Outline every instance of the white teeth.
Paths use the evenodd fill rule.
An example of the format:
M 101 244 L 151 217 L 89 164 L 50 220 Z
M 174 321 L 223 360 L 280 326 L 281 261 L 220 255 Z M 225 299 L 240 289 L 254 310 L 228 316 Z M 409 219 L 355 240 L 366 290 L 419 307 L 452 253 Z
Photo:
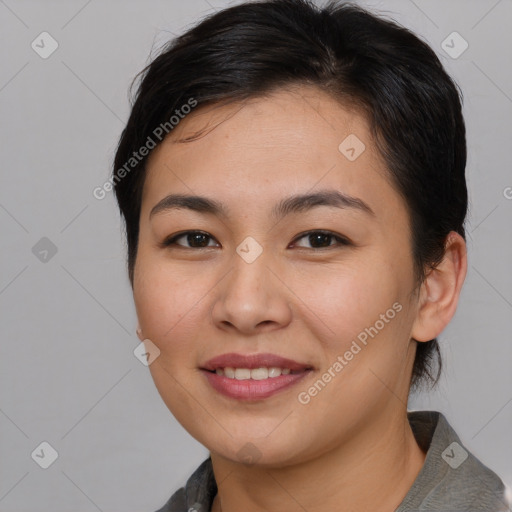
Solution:
M 261 380 L 278 377 L 281 375 L 287 375 L 291 373 L 290 368 L 269 367 L 271 368 L 262 367 L 253 369 L 226 367 L 224 368 L 216 368 L 215 373 L 220 376 L 224 376 L 231 379 L 242 380 L 246 380 L 250 379 L 257 380 Z
M 268 371 L 268 376 L 271 377 L 277 377 L 281 375 L 287 369 L 283 370 L 281 368 L 275 367 L 270 367 Z
M 235 374 L 234 376 L 236 380 L 247 380 L 251 378 L 251 371 L 250 369 L 242 368 L 239 368 L 235 369 Z
M 252 369 L 250 373 L 253 380 L 260 380 L 267 379 L 269 376 L 269 370 L 266 368 L 259 368 L 257 369 Z

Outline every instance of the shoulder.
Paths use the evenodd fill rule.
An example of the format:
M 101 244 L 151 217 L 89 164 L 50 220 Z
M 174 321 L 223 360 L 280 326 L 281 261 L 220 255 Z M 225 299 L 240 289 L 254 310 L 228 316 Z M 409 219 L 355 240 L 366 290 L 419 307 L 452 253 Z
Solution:
M 497 475 L 466 449 L 458 436 L 441 412 L 434 411 L 416 411 L 408 413 L 409 421 L 418 443 L 427 454 L 424 465 L 408 493 L 395 512 L 511 512 L 511 504 L 507 501 L 505 485 Z M 186 485 L 175 492 L 164 506 L 155 512 L 209 512 L 217 490 L 210 457 L 195 470 L 187 481 Z
M 184 487 L 177 490 L 166 503 L 163 507 L 155 512 L 209 512 L 213 499 L 217 492 L 217 489 L 213 473 L 211 458 L 208 458 L 197 468 L 187 481 Z
M 427 453 L 424 465 L 410 490 L 396 512 L 416 511 L 443 512 L 448 510 L 470 512 L 492 512 L 510 511 L 510 505 L 506 500 L 506 489 L 501 479 L 466 448 L 443 414 L 436 411 L 417 411 L 408 413 L 409 421 L 419 444 Z

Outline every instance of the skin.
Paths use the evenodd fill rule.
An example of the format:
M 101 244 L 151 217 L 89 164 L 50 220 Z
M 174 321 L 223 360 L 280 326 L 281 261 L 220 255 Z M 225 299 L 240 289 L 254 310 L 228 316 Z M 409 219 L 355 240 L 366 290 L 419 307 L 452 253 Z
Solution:
M 409 219 L 405 204 L 387 176 L 385 164 L 373 143 L 364 117 L 315 88 L 302 86 L 238 104 L 198 109 L 184 119 L 150 155 L 142 201 L 139 244 L 133 286 L 141 340 L 150 339 L 161 352 L 149 368 L 162 399 L 183 427 L 210 451 L 218 489 L 212 511 L 328 510 L 376 512 L 394 510 L 404 498 L 424 463 L 425 455 L 416 442 L 407 420 L 407 401 L 416 343 L 438 336 L 453 316 L 467 269 L 465 241 L 453 231 L 447 238 L 445 258 L 419 287 L 414 278 Z M 248 354 L 269 352 L 311 365 L 314 369 L 297 385 L 262 401 L 242 402 L 221 395 L 211 388 L 200 369 L 209 358 L 229 352 Z M 270 216 L 273 205 L 289 195 L 321 190 L 337 190 L 361 199 L 372 208 L 374 216 L 355 209 L 321 206 L 290 214 L 278 221 Z M 375 323 L 396 302 L 403 307 L 325 387 L 305 405 L 298 401 L 298 393 L 306 391 L 346 352 L 357 335 Z M 201 195 L 222 202 L 228 213 L 225 218 L 182 208 L 149 216 L 151 209 L 169 193 Z M 188 229 L 207 232 L 206 247 L 189 247 L 185 236 L 174 245 L 162 248 L 161 243 L 171 235 Z M 350 134 L 356 134 L 367 148 L 355 161 L 349 161 L 337 147 Z M 260 244 L 264 252 L 250 265 L 236 253 L 236 247 L 249 235 Z M 318 228 L 349 239 L 349 246 L 327 236 L 326 247 L 315 245 L 304 233 Z M 240 459 L 249 442 L 256 446 L 255 464 L 246 464 Z M 208 132 L 194 141 L 182 141 L 207 126 Z

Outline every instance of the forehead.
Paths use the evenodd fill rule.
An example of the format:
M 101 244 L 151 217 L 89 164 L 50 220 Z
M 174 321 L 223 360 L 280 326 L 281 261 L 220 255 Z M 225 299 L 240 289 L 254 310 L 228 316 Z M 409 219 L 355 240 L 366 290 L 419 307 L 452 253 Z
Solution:
M 160 147 L 174 146 L 174 151 L 186 153 L 189 146 L 192 154 L 199 147 L 212 151 L 216 149 L 222 150 L 229 146 L 229 150 L 235 150 L 240 147 L 244 150 L 261 151 L 263 157 L 267 149 L 273 151 L 269 158 L 278 153 L 289 153 L 290 158 L 301 153 L 310 154 L 313 148 L 315 158 L 327 153 L 338 156 L 338 145 L 348 134 L 356 134 L 368 145 L 372 144 L 366 120 L 352 105 L 342 105 L 332 97 L 315 87 L 302 86 L 289 89 L 281 89 L 261 97 L 256 97 L 226 105 L 211 105 L 197 109 L 183 119 L 171 132 Z
M 276 202 L 286 194 L 303 193 L 316 187 L 337 189 L 354 196 L 364 197 L 366 202 L 374 203 L 378 211 L 380 203 L 400 200 L 388 181 L 384 162 L 374 145 L 366 119 L 350 105 L 343 105 L 329 95 L 313 87 L 303 87 L 290 90 L 281 90 L 266 96 L 223 106 L 209 106 L 200 108 L 184 118 L 152 153 L 147 163 L 147 173 L 143 197 L 143 209 L 147 209 L 170 192 L 197 193 L 216 196 L 225 201 L 240 202 L 250 197 L 255 208 L 259 207 L 258 198 Z

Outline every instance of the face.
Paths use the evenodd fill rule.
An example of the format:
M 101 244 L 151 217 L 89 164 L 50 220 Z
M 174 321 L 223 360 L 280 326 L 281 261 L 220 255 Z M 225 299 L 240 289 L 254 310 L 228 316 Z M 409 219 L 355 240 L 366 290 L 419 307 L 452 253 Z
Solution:
M 269 465 L 286 465 L 311 458 L 350 441 L 355 435 L 404 410 L 414 355 L 411 329 L 418 310 L 411 294 L 415 288 L 409 220 L 405 204 L 386 176 L 385 166 L 374 145 L 365 119 L 317 89 L 302 87 L 235 105 L 197 110 L 184 119 L 149 157 L 142 201 L 139 244 L 133 283 L 135 304 L 142 335 L 161 351 L 149 368 L 161 397 L 182 426 L 213 453 L 234 461 L 250 458 Z M 182 142 L 206 126 L 206 133 L 195 140 Z

